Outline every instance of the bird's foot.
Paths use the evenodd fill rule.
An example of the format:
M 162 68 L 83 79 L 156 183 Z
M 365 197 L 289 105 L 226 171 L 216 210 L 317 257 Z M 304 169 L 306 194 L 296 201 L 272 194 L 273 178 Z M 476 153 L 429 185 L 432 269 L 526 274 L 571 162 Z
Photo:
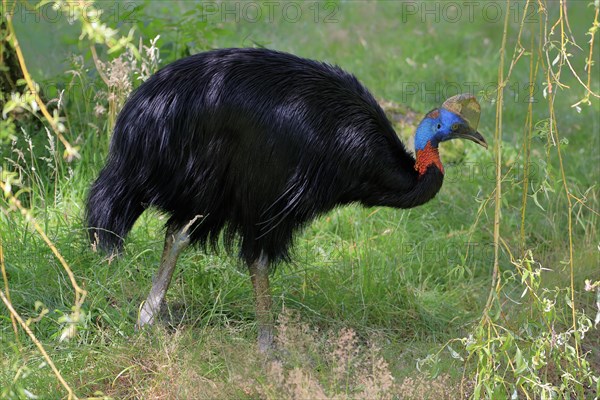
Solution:
M 151 326 L 156 320 L 161 308 L 161 304 L 155 301 L 157 300 L 149 297 L 143 304 L 138 316 L 137 323 L 136 321 L 135 329 L 138 330 L 142 329 L 145 325 Z

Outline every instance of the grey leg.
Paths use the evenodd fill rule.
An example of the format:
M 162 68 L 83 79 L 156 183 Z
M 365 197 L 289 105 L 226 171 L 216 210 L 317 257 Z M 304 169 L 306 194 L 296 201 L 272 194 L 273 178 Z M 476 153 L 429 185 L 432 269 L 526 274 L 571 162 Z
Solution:
M 170 283 L 176 264 L 179 255 L 189 244 L 190 240 L 189 235 L 189 229 L 199 216 L 192 220 L 183 228 L 178 230 L 171 226 L 168 227 L 165 239 L 165 243 L 160 265 L 158 272 L 153 281 L 152 287 L 146 301 L 144 302 L 137 321 L 136 328 L 138 329 L 148 324 L 152 324 L 156 316 L 159 312 Z
M 273 345 L 273 317 L 271 307 L 272 303 L 269 286 L 268 265 L 268 258 L 262 254 L 261 257 L 249 264 L 249 271 L 255 294 L 256 308 L 256 315 L 258 326 L 258 348 L 260 353 L 265 353 L 271 350 Z

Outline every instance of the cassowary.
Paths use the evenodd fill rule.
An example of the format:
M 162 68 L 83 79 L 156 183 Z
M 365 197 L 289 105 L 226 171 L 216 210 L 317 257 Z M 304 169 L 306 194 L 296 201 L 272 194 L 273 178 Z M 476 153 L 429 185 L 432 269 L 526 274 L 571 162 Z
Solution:
M 438 151 L 438 143 L 455 138 L 468 139 L 487 147 L 485 140 L 476 130 L 479 117 L 479 105 L 473 96 L 459 95 L 447 100 L 442 107 L 430 111 L 419 124 L 415 137 L 415 158 L 405 148 L 373 96 L 353 75 L 335 66 L 268 49 L 220 49 L 190 56 L 167 65 L 142 84 L 129 98 L 117 119 L 106 164 L 90 190 L 87 207 L 87 221 L 92 242 L 108 252 L 118 251 L 124 238 L 145 209 L 153 207 L 169 215 L 161 264 L 150 293 L 141 310 L 137 327 L 152 323 L 163 301 L 179 255 L 188 244 L 216 245 L 221 236 L 227 250 L 237 249 L 248 267 L 255 294 L 258 325 L 258 345 L 262 353 L 270 348 L 273 340 L 269 278 L 270 266 L 288 259 L 294 233 L 316 217 L 338 206 L 351 203 L 409 209 L 427 202 L 441 189 L 444 173 Z

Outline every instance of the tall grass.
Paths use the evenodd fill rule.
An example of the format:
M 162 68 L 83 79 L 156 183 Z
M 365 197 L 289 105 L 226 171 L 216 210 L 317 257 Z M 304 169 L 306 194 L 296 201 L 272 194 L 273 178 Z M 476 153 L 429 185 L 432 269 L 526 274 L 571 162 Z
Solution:
M 598 168 L 599 82 L 594 79 L 598 61 L 598 5 L 582 8 L 578 2 L 502 1 L 502 10 L 520 10 L 493 21 L 435 23 L 419 14 L 408 14 L 405 2 L 319 4 L 321 12 L 336 10 L 336 23 L 315 24 L 312 17 L 295 23 L 280 19 L 270 23 L 225 23 L 201 5 L 180 4 L 185 13 L 158 3 L 141 7 L 134 34 L 125 23 L 120 32 L 106 20 L 94 23 L 77 7 L 74 16 L 84 41 L 61 79 L 65 90 L 44 109 L 33 78 L 23 66 L 24 84 L 10 106 L 34 116 L 20 121 L 11 110 L 2 128 L 0 263 L 4 283 L 1 295 L 5 308 L 0 314 L 0 397 L 223 398 L 456 398 L 457 393 L 469 398 L 592 398 L 598 394 L 598 281 Z M 252 290 L 237 258 L 191 251 L 184 253 L 168 296 L 165 325 L 140 333 L 132 331 L 138 308 L 148 290 L 161 249 L 163 215 L 147 212 L 133 229 L 120 259 L 108 259 L 89 248 L 81 218 L 87 187 L 102 164 L 113 122 L 128 93 L 160 64 L 205 48 L 247 45 L 254 42 L 339 64 L 355 73 L 377 96 L 416 108 L 385 103 L 390 116 L 411 113 L 414 120 L 398 122 L 399 132 L 408 143 L 419 114 L 439 104 L 452 84 L 476 81 L 483 111 L 480 130 L 488 139 L 494 131 L 493 153 L 458 144 L 442 148 L 446 171 L 445 187 L 434 201 L 415 210 L 365 209 L 355 206 L 336 210 L 312 223 L 298 239 L 293 263 L 277 272 L 272 282 L 276 308 L 281 311 L 278 334 L 280 352 L 274 362 L 255 356 Z M 6 31 L 20 39 L 28 34 L 8 26 Z M 162 17 L 147 25 L 142 13 Z M 19 43 L 39 46 L 40 38 Z M 5 46 L 19 47 L 16 41 L 3 40 Z

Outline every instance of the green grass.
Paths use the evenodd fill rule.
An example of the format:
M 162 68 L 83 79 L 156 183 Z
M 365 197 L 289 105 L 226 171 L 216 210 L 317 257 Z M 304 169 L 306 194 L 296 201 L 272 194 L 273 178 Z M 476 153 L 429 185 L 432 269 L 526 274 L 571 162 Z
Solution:
M 70 341 L 58 342 L 63 326 L 58 319 L 69 312 L 75 298 L 63 268 L 28 222 L 1 202 L 0 228 L 13 305 L 24 318 L 36 317 L 36 302 L 41 302 L 50 312 L 31 327 L 80 398 L 100 393 L 117 398 L 279 398 L 295 387 L 294 376 L 269 372 L 273 366 L 255 355 L 255 326 L 251 284 L 239 260 L 226 255 L 187 250 L 181 258 L 168 294 L 170 324 L 135 333 L 133 329 L 140 303 L 145 299 L 162 250 L 164 216 L 151 211 L 142 216 L 127 239 L 123 256 L 110 262 L 90 249 L 82 222 L 83 206 L 88 187 L 101 167 L 108 143 L 103 119 L 92 116 L 93 103 L 78 104 L 76 97 L 66 108 L 72 143 L 79 135 L 82 158 L 68 165 L 47 149 L 48 137 L 32 123 L 26 129 L 35 146 L 31 153 L 21 133 L 16 144 L 2 147 L 3 169 L 21 174 L 22 198 L 89 294 L 83 308 L 87 316 L 78 337 Z M 340 208 L 315 221 L 297 238 L 293 263 L 280 267 L 272 279 L 275 310 L 292 312 L 287 325 L 296 339 L 285 343 L 281 362 L 288 371 L 298 367 L 306 388 L 315 380 L 333 393 L 358 393 L 338 382 L 327 342 L 343 343 L 341 331 L 349 327 L 357 334 L 360 357 L 370 354 L 367 343 L 378 345 L 398 385 L 428 376 L 416 368 L 417 360 L 442 349 L 445 341 L 468 335 L 481 316 L 490 287 L 493 262 L 493 203 L 486 204 L 476 226 L 477 209 L 494 188 L 493 155 L 472 144 L 444 144 L 446 182 L 436 199 L 414 210 L 367 209 L 356 206 Z M 218 33 L 201 39 L 202 29 L 190 47 L 192 53 L 207 47 L 247 46 L 255 42 L 265 46 L 335 63 L 356 74 L 378 98 L 404 103 L 423 113 L 438 105 L 453 82 L 495 83 L 502 24 L 476 19 L 473 23 L 421 22 L 417 17 L 402 21 L 402 5 L 395 2 L 339 2 L 335 23 L 315 23 L 308 16 L 297 22 L 224 23 Z M 526 219 L 526 243 L 542 266 L 553 270 L 542 275 L 543 287 L 568 287 L 567 209 L 554 148 L 546 158 L 546 138 L 533 139 L 530 195 L 547 179 L 549 191 L 529 198 Z M 560 135 L 570 141 L 562 150 L 570 188 L 579 196 L 587 190 L 588 206 L 597 211 L 600 152 L 598 100 L 578 113 L 570 107 L 583 91 L 570 90 L 557 96 Z M 521 62 L 514 71 L 520 98 L 515 102 L 509 87 L 505 106 L 503 207 L 500 233 L 518 257 L 522 180 L 522 143 L 527 105 L 522 99 L 529 69 Z M 0 388 L 16 385 L 44 398 L 63 398 L 65 393 L 24 333 L 18 335 L 23 348 L 18 352 L 7 310 L 0 308 Z M 583 291 L 583 279 L 598 280 L 598 218 L 583 207 L 574 222 L 575 284 L 579 308 L 594 313 L 594 295 Z M 433 371 L 439 373 L 424 393 L 399 389 L 399 395 L 409 398 L 441 398 L 447 395 L 438 387 L 457 388 L 464 364 L 444 349 Z M 162 9 L 155 23 L 141 31 L 150 38 L 160 34 L 166 60 L 178 34 L 159 21 L 177 20 L 190 5 L 182 1 L 168 8 L 154 3 L 144 9 L 149 15 Z M 492 97 L 482 99 L 481 133 L 492 143 L 495 113 Z M 528 313 L 504 298 L 507 325 L 514 328 L 528 319 Z M 537 121 L 548 117 L 540 79 L 533 113 Z M 591 364 L 600 366 L 597 329 L 588 334 Z M 585 9 L 573 7 L 571 25 L 590 26 L 591 20 Z M 45 41 L 24 31 L 23 47 L 39 48 Z M 357 360 L 346 378 L 359 381 L 366 376 Z M 499 258 L 503 274 L 515 270 L 505 250 Z M 515 43 L 517 24 L 510 23 L 509 56 Z M 516 284 L 505 292 L 517 300 L 524 287 Z M 32 55 L 32 71 L 42 71 L 44 61 Z M 581 28 L 574 31 L 579 44 L 587 43 Z M 417 93 L 406 93 L 412 84 L 420 88 Z M 583 57 L 579 53 L 573 62 L 580 67 Z M 59 45 L 78 54 L 82 49 Z M 21 159 L 13 148 L 24 152 Z

